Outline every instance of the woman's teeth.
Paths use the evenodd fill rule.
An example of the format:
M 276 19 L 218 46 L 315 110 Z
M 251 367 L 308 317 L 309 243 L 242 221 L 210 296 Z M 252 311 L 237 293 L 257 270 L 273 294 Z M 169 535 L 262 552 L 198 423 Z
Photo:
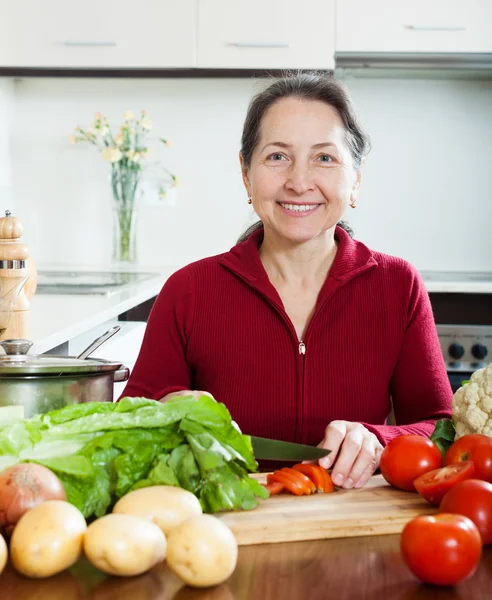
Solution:
M 313 210 L 318 206 L 320 205 L 317 204 L 305 205 L 301 205 L 295 204 L 297 205 L 290 204 L 280 203 L 281 206 L 286 209 L 295 212 L 304 212 Z

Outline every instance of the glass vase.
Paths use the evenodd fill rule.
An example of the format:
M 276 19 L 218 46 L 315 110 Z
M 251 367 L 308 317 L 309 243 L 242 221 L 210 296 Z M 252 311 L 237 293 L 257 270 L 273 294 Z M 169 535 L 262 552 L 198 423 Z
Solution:
M 140 184 L 139 171 L 127 169 L 123 169 L 117 166 L 113 166 L 111 176 L 111 184 L 113 200 L 113 248 L 112 257 L 113 263 L 130 264 L 137 262 L 137 247 L 136 236 L 138 205 L 138 201 L 140 194 Z

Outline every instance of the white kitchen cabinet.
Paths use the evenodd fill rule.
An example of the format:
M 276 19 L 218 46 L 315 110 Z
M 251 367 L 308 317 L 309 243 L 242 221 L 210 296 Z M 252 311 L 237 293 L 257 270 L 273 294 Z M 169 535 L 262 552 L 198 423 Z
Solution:
M 330 69 L 334 67 L 334 33 L 335 23 L 334 0 L 271 0 L 267 2 L 263 0 L 199 0 L 198 17 L 198 68 L 258 69 Z
M 360 53 L 368 52 L 407 53 L 481 53 L 492 52 L 492 0 L 337 0 L 336 31 L 336 51 Z
M 141 0 L 137 3 L 129 0 L 85 0 L 81 3 L 70 0 L 0 0 L 0 34 L 4 30 L 8 34 L 0 39 L 0 66 L 70 68 L 187 68 L 196 66 L 196 22 L 197 0 Z

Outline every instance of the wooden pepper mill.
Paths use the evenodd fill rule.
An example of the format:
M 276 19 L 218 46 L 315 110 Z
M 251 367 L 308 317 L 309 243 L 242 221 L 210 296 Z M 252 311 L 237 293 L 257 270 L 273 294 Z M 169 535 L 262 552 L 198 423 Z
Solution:
M 36 267 L 29 255 L 27 246 L 21 242 L 23 231 L 23 226 L 20 220 L 11 216 L 10 211 L 6 211 L 5 217 L 0 218 L 0 340 L 8 338 L 29 338 L 29 312 L 30 300 L 35 293 L 37 282 L 37 276 Z M 21 288 L 21 283 L 29 276 L 29 278 Z M 5 331 L 1 331 L 6 327 Z

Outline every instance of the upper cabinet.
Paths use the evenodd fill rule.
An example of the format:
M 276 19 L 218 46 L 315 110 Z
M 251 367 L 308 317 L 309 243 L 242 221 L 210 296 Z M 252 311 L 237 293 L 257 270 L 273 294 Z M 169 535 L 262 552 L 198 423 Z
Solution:
M 68 0 L 0 0 L 0 35 L 0 62 L 0 66 L 21 67 L 99 68 L 180 68 L 196 66 L 196 22 L 197 0 L 141 0 L 137 3 L 129 0 L 85 0 L 79 3 Z
M 198 68 L 267 69 L 332 69 L 334 65 L 334 45 L 335 13 L 334 0 L 198 0 Z
M 336 32 L 336 51 L 360 53 L 368 52 L 447 53 L 483 53 L 492 52 L 492 0 L 337 0 Z

